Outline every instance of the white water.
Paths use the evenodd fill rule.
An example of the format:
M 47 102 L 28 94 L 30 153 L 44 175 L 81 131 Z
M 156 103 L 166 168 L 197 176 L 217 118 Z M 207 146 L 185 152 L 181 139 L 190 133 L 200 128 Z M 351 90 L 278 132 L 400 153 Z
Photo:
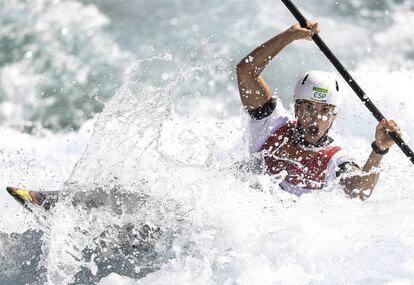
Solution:
M 347 199 L 340 190 L 316 192 L 297 198 L 281 191 L 270 177 L 256 176 L 238 171 L 234 164 L 246 157 L 243 135 L 245 129 L 243 113 L 234 110 L 238 101 L 235 80 L 230 77 L 226 66 L 228 52 L 221 53 L 207 48 L 200 51 L 203 61 L 200 65 L 177 61 L 174 52 L 159 51 L 160 57 L 137 61 L 126 73 L 123 86 L 111 100 L 96 121 L 93 135 L 84 154 L 83 150 L 90 136 L 90 121 L 79 132 L 63 135 L 29 136 L 3 127 L 1 145 L 3 160 L 2 177 L 8 177 L 0 186 L 19 185 L 37 190 L 43 188 L 53 190 L 59 188 L 71 192 L 102 186 L 122 185 L 121 191 L 128 193 L 146 193 L 148 202 L 136 208 L 126 204 L 124 215 L 115 215 L 107 208 L 89 211 L 76 210 L 64 201 L 57 206 L 49 220 L 41 264 L 46 267 L 45 279 L 48 284 L 69 284 L 82 266 L 94 272 L 100 269 L 97 263 L 82 258 L 81 249 L 86 246 L 95 247 L 94 239 L 111 224 L 151 224 L 162 229 L 161 237 L 155 239 L 153 251 L 158 255 L 149 261 L 137 260 L 131 266 L 137 273 L 145 267 L 153 268 L 149 273 L 134 281 L 118 268 L 109 269 L 99 284 L 412 284 L 414 277 L 414 223 L 410 220 L 414 213 L 412 165 L 396 147 L 384 159 L 383 173 L 372 197 L 366 202 Z M 409 27 L 412 12 L 399 6 L 391 14 L 392 25 L 377 32 L 351 22 L 345 23 L 343 35 L 357 34 L 358 45 L 338 39 L 338 32 L 332 30 L 337 19 L 325 14 L 320 21 L 326 24 L 323 36 L 345 55 L 348 47 L 357 56 L 351 71 L 360 84 L 387 117 L 396 118 L 405 132 L 405 138 L 410 144 L 414 129 L 412 107 L 413 60 L 405 55 L 414 45 Z M 376 122 L 347 87 L 346 100 L 334 129 L 334 137 L 362 165 L 369 153 Z M 294 74 L 316 67 L 329 66 L 311 43 L 297 43 L 271 66 L 266 76 L 270 76 L 296 60 L 291 56 L 296 55 L 305 62 L 292 72 L 295 66 L 289 67 L 280 82 L 285 82 L 282 94 L 293 88 Z M 0 192 L 5 203 L 1 213 L 0 231 L 10 233 L 35 228 L 32 217 L 21 210 L 11 198 Z M 279 19 L 272 20 L 272 9 L 282 9 L 264 1 L 259 5 L 263 30 L 274 23 L 276 32 L 291 24 L 287 12 Z M 249 38 L 249 45 L 259 44 L 261 39 Z M 229 55 L 235 59 L 249 50 Z M 319 18 L 317 10 L 306 11 Z M 71 173 L 73 165 L 81 157 L 75 168 Z M 289 96 L 284 95 L 284 100 L 289 103 Z M 69 177 L 66 187 L 61 185 Z M 359 1 L 349 2 L 358 6 Z M 182 96 L 190 90 L 190 96 Z

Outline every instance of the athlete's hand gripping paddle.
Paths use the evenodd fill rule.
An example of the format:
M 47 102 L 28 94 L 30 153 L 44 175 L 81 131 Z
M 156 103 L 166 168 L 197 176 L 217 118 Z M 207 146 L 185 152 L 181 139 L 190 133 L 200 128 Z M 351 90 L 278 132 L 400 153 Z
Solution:
M 335 67 L 341 75 L 369 110 L 379 122 L 385 118 L 382 114 L 368 97 L 366 94 L 341 63 L 331 51 L 323 41 L 318 34 L 313 34 L 312 39 L 315 43 Z M 401 137 L 394 132 L 389 133 L 390 136 L 400 148 L 403 152 L 410 160 L 414 165 L 414 153 Z M 286 6 L 298 21 L 302 27 L 307 28 L 307 20 L 293 3 L 289 0 L 281 0 Z

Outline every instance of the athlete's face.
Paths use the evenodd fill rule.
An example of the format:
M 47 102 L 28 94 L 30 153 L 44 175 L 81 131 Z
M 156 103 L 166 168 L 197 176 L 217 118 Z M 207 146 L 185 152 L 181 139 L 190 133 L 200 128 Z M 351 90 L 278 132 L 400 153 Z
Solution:
M 336 117 L 335 107 L 331 105 L 303 100 L 300 100 L 295 102 L 295 114 L 303 132 L 304 138 L 307 142 L 315 144 L 327 133 Z

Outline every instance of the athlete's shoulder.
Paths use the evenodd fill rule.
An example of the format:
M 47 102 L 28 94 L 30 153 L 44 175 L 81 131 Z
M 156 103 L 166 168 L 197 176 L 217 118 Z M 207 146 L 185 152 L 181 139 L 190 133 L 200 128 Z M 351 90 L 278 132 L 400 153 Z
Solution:
M 249 150 L 251 154 L 260 150 L 260 149 L 270 136 L 276 131 L 290 122 L 292 119 L 291 117 L 281 103 L 282 102 L 277 102 L 276 106 L 272 113 L 266 117 L 258 120 L 251 117 L 248 119 L 247 126 L 247 131 L 249 142 Z

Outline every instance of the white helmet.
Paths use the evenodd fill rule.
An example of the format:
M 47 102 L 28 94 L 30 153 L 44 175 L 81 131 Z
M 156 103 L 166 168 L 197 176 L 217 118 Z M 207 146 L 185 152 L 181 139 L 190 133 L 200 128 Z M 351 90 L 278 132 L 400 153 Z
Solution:
M 339 91 L 339 85 L 336 76 L 330 73 L 319 71 L 309 71 L 303 75 L 297 83 L 294 92 L 294 100 L 305 100 L 333 105 L 339 107 L 340 107 L 342 101 L 342 97 Z

